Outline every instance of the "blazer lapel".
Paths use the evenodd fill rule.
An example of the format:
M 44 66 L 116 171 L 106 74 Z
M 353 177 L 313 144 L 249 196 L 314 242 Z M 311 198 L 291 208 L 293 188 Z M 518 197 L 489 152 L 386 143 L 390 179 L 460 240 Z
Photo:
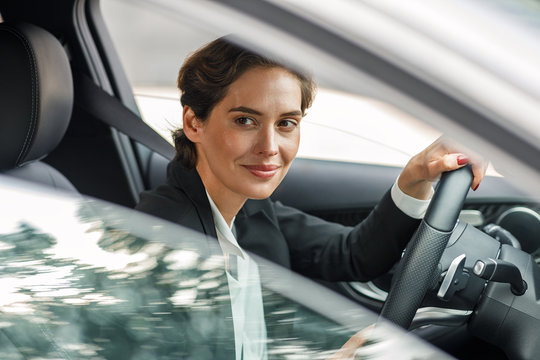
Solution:
M 273 262 L 290 269 L 290 263 L 288 247 L 286 242 L 277 224 L 277 220 L 273 218 L 273 213 L 270 201 L 266 199 L 264 200 L 248 200 L 237 216 L 235 221 L 235 225 L 238 236 L 237 240 L 241 247 Z
M 212 301 L 212 306 L 201 308 L 198 312 L 208 311 L 206 323 L 193 320 L 194 327 L 200 326 L 192 337 L 196 338 L 196 334 L 204 334 L 210 337 L 208 344 L 213 359 L 235 359 L 235 341 L 230 294 L 225 270 L 218 279 L 221 286 L 200 291 L 201 301 Z M 203 230 L 207 237 L 212 237 L 217 245 L 217 235 L 211 209 L 203 183 L 195 169 L 187 169 L 180 163 L 173 160 L 168 164 L 168 183 L 186 194 L 196 211 L 198 219 L 191 215 L 187 221 L 200 221 Z M 219 245 L 211 249 L 217 254 L 222 255 Z M 196 351 L 192 356 L 196 357 L 199 355 Z M 207 324 L 211 324 L 210 329 Z
M 217 239 L 217 235 L 210 206 L 203 183 L 195 168 L 193 169 L 187 169 L 180 163 L 176 161 L 171 161 L 168 166 L 168 181 L 170 185 L 182 189 L 192 203 L 196 210 L 203 229 L 204 233 L 212 237 Z

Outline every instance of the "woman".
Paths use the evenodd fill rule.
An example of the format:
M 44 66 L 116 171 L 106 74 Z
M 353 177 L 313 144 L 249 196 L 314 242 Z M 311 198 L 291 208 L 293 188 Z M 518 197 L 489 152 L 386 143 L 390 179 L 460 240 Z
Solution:
M 199 231 L 219 240 L 232 280 L 235 266 L 245 274 L 256 272 L 243 250 L 250 251 L 309 277 L 333 281 L 367 281 L 384 273 L 399 259 L 403 249 L 417 227 L 433 192 L 431 182 L 437 179 L 442 172 L 456 169 L 470 162 L 468 157 L 452 150 L 446 142 L 438 140 L 409 161 L 396 182 L 365 221 L 354 227 L 347 227 L 324 221 L 273 201 L 269 197 L 285 176 L 297 152 L 300 139 L 300 124 L 307 108 L 312 104 L 315 86 L 310 78 L 277 62 L 241 48 L 221 38 L 200 49 L 188 58 L 180 70 L 178 80 L 183 108 L 183 128 L 173 133 L 177 155 L 168 168 L 168 184 L 142 194 L 138 209 Z M 484 174 L 484 163 L 473 163 L 473 189 L 477 188 Z M 264 353 L 263 347 L 246 354 L 245 346 L 250 341 L 237 338 L 236 353 L 243 352 L 244 357 Z M 235 322 L 235 335 L 240 331 Z

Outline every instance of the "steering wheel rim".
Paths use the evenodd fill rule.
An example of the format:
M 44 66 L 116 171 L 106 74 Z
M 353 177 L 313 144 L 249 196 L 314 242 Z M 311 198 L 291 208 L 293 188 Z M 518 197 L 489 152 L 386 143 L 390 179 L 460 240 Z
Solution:
M 459 169 L 443 174 L 424 217 L 418 229 L 413 236 L 406 249 L 400 265 L 400 271 L 394 275 L 391 287 L 381 312 L 381 316 L 402 327 L 408 329 L 424 297 L 434 280 L 434 276 L 439 262 L 457 221 L 473 178 L 472 168 L 468 165 Z

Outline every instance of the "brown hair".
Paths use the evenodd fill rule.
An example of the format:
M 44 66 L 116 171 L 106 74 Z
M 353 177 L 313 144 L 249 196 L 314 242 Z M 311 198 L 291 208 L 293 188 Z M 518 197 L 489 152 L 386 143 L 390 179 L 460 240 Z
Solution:
M 204 46 L 188 57 L 180 69 L 177 81 L 177 85 L 181 93 L 181 106 L 190 106 L 197 118 L 202 121 L 206 119 L 216 104 L 225 97 L 229 86 L 248 70 L 255 67 L 280 67 L 290 72 L 298 78 L 301 89 L 301 109 L 303 113 L 311 106 L 315 92 L 315 85 L 311 77 L 300 73 L 287 67 L 272 59 L 260 55 L 238 46 L 229 41 L 226 37 L 222 37 Z M 196 165 L 197 157 L 195 146 L 186 136 L 180 127 L 172 133 L 176 152 L 175 160 L 180 161 L 186 168 L 192 168 Z

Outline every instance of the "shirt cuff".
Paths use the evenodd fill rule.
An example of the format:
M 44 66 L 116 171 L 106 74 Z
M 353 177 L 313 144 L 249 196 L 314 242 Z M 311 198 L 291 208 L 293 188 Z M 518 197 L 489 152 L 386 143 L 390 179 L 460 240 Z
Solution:
M 421 219 L 424 217 L 434 192 L 433 188 L 431 188 L 431 192 L 428 200 L 423 200 L 417 199 L 406 194 L 399 188 L 398 183 L 399 176 L 393 185 L 391 189 L 391 197 L 395 204 L 402 212 L 411 217 L 417 219 Z

